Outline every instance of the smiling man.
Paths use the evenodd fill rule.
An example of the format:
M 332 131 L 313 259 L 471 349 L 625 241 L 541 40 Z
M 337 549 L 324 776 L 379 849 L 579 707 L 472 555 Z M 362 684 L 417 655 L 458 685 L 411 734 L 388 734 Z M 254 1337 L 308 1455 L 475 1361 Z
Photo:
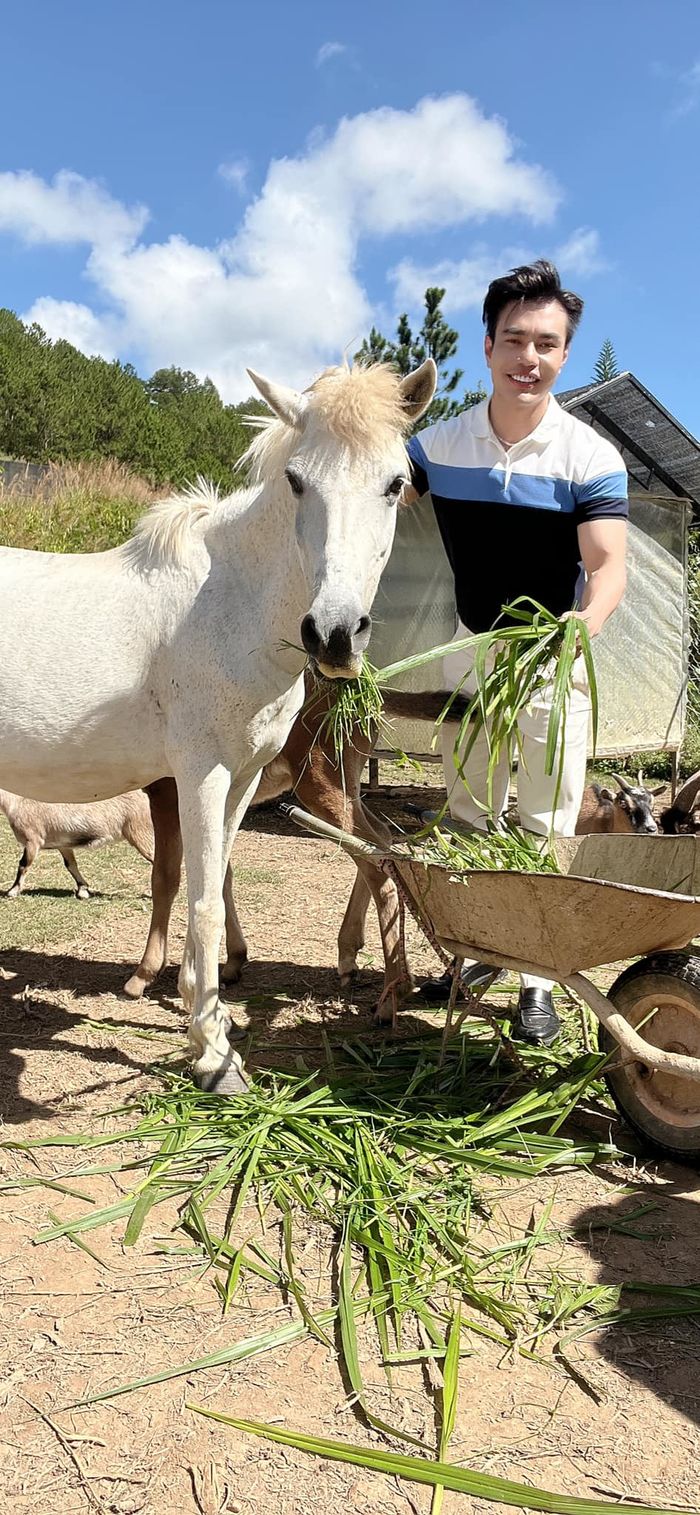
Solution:
M 492 395 L 478 406 L 414 435 L 409 445 L 416 495 L 430 491 L 439 529 L 454 576 L 457 617 L 456 640 L 507 622 L 501 607 L 520 596 L 529 596 L 558 616 L 571 613 L 581 618 L 595 637 L 624 593 L 627 484 L 625 466 L 614 446 L 558 406 L 551 392 L 564 364 L 584 306 L 580 297 L 563 289 L 555 266 L 541 259 L 491 282 L 484 301 L 485 353 L 492 380 Z M 573 835 L 584 788 L 590 701 L 583 659 L 577 658 L 565 727 L 565 751 L 559 794 L 554 812 L 556 780 L 545 773 L 545 749 L 552 690 L 541 690 L 521 718 L 518 803 L 521 825 L 536 835 Z M 486 829 L 487 738 L 477 740 L 465 765 L 466 784 L 456 777 L 452 745 L 448 736 L 443 741 L 443 760 L 452 818 L 471 829 Z M 560 1030 L 548 981 L 523 975 L 514 1034 L 530 1042 L 550 1044 Z M 445 682 L 451 690 L 472 670 L 470 650 L 449 654 L 444 663 Z M 506 810 L 510 773 L 504 763 L 494 785 L 495 820 Z M 450 973 L 425 985 L 422 992 L 428 1000 L 448 997 Z M 476 963 L 464 970 L 464 984 L 475 987 L 489 971 Z M 469 677 L 463 689 L 474 692 Z

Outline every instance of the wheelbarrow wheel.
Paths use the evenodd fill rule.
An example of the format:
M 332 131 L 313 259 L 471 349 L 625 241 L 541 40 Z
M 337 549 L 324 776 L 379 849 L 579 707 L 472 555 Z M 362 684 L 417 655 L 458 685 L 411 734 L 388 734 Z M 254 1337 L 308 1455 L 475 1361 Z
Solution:
M 664 1156 L 695 1163 L 700 1162 L 700 1081 L 650 1068 L 630 1057 L 601 1023 L 599 1030 L 599 1049 L 613 1056 L 605 1072 L 606 1083 L 621 1114 L 644 1140 L 645 1146 Z M 658 1047 L 700 1059 L 700 958 L 684 952 L 662 952 L 640 960 L 622 973 L 608 992 L 608 998 L 644 1040 Z

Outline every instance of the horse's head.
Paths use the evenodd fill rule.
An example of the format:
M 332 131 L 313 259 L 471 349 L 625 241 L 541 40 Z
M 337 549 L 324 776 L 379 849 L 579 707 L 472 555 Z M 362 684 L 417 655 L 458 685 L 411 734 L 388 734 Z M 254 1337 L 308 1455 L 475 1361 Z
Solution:
M 428 406 L 435 389 L 437 373 L 431 358 L 402 380 L 387 365 L 327 370 L 304 394 L 276 385 L 248 370 L 254 383 L 282 425 L 273 422 L 251 450 L 261 477 L 275 459 L 284 472 L 290 507 L 296 511 L 296 537 L 308 598 L 299 631 L 306 651 L 326 678 L 356 677 L 371 634 L 371 606 L 393 542 L 398 502 L 409 472 L 403 437 Z

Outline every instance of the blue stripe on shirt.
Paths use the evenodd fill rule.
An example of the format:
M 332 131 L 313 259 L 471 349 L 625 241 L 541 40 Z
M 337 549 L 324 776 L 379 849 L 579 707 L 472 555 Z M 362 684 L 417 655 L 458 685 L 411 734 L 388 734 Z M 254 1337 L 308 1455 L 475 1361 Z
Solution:
M 533 508 L 567 514 L 574 512 L 577 506 L 598 506 L 603 509 L 616 507 L 627 499 L 626 475 L 622 473 L 603 475 L 578 485 L 561 478 L 512 471 L 506 487 L 506 475 L 502 468 L 469 468 L 435 463 L 425 458 L 424 449 L 412 448 L 416 439 L 412 439 L 410 450 L 415 460 L 425 471 L 431 493 L 435 496 L 458 501 L 479 501 L 525 508 Z
M 578 485 L 573 486 L 575 498 L 578 504 L 595 504 L 613 499 L 627 500 L 627 476 L 626 471 L 600 475 L 595 478 L 589 479 Z
M 438 464 L 428 460 L 425 466 L 431 495 L 458 501 L 478 501 L 570 513 L 574 511 L 576 503 L 572 486 L 566 480 L 514 472 L 510 476 L 507 487 L 505 483 L 505 471 L 501 468 L 469 468 Z

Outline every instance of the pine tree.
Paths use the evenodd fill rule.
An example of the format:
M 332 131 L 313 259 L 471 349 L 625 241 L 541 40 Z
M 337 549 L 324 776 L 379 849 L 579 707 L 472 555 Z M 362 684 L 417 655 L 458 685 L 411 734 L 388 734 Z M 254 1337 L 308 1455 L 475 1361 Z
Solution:
M 620 372 L 617 363 L 615 351 L 611 340 L 607 337 L 603 343 L 594 367 L 594 381 L 600 383 L 606 382 L 618 376 Z
M 374 326 L 356 356 L 356 360 L 362 362 L 389 362 L 394 364 L 402 375 L 410 373 L 429 357 L 433 357 L 438 369 L 438 385 L 435 398 L 419 423 L 419 429 L 438 420 L 455 415 L 484 399 L 484 389 L 465 390 L 460 398 L 456 393 L 465 373 L 459 368 L 449 369 L 449 361 L 456 353 L 459 341 L 459 333 L 450 327 L 440 306 L 445 294 L 445 288 L 429 287 L 424 296 L 425 312 L 420 330 L 414 335 L 406 313 L 399 316 L 395 341 L 388 340 Z
M 253 398 L 239 407 L 224 405 L 211 378 L 200 381 L 194 373 L 174 367 L 159 370 L 145 383 L 130 364 L 87 356 L 64 340 L 52 342 L 38 325 L 26 326 L 11 311 L 0 309 L 0 454 L 36 462 L 116 458 L 156 483 L 182 484 L 203 473 L 228 490 L 241 482 L 235 466 L 251 438 L 242 416 L 267 408 Z

